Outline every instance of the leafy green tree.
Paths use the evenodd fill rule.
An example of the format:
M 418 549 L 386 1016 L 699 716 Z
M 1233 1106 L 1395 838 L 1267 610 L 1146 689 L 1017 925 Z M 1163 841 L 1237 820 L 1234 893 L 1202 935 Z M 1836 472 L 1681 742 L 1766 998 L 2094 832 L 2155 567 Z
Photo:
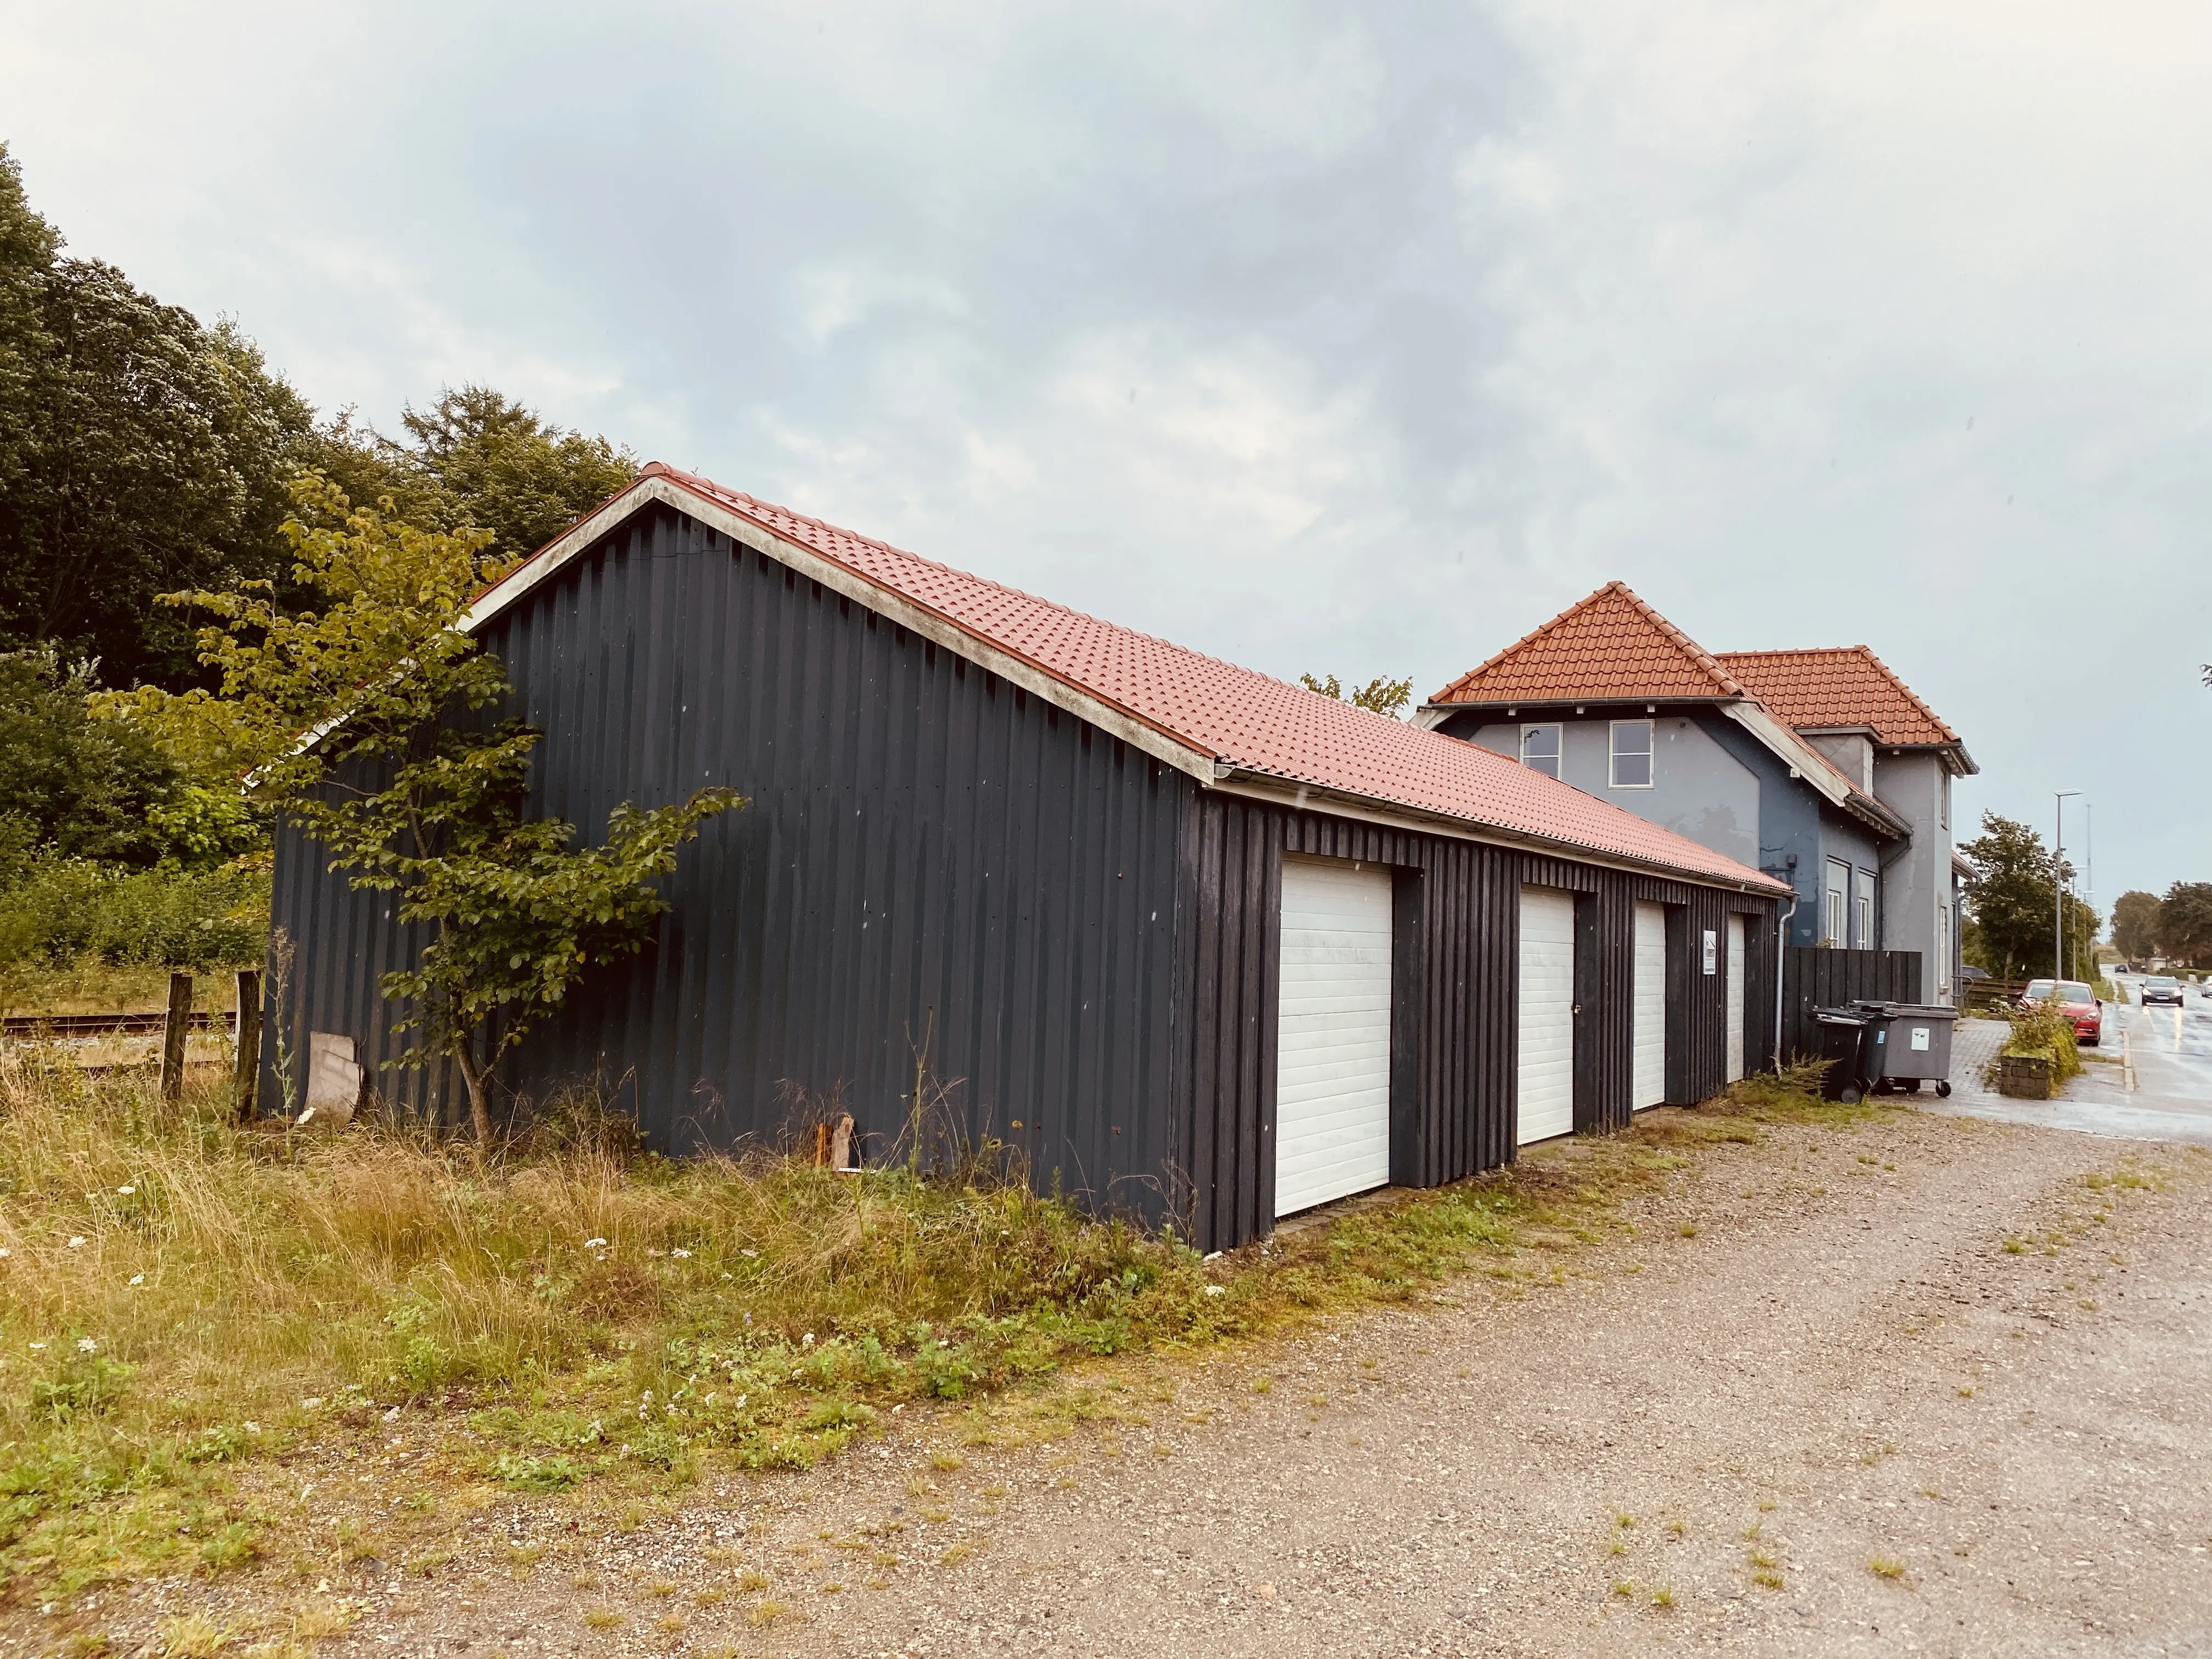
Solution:
M 2114 903 L 2111 930 L 2113 944 L 2125 960 L 2138 961 L 2149 957 L 2156 951 L 2160 902 L 2157 896 L 2136 890 L 2123 894 Z
M 2056 862 L 2036 831 L 2026 824 L 1985 811 L 1980 836 L 1957 849 L 1975 866 L 1977 873 L 1967 891 L 1974 931 L 1961 937 L 1978 948 L 1978 964 L 2001 979 L 2092 972 L 2094 962 L 2094 944 L 2100 920 L 2094 910 L 2070 895 L 2065 897 L 2066 963 L 2054 970 L 2054 928 L 2059 920 L 2057 884 L 2073 877 L 2072 866 Z
M 1335 700 L 1349 702 L 1357 706 L 1390 718 L 1400 718 L 1411 701 L 1411 679 L 1393 680 L 1380 677 L 1347 692 L 1334 673 L 1322 679 L 1310 674 L 1301 674 L 1301 683 L 1309 690 Z
M 508 561 L 532 553 L 630 483 L 638 469 L 635 456 L 605 440 L 560 428 L 495 390 L 473 385 L 446 391 L 427 411 L 409 408 L 402 416 L 405 441 L 392 440 L 357 422 L 349 410 L 319 432 L 311 447 L 312 459 L 355 501 L 392 500 L 395 514 L 416 526 L 447 530 L 476 527 L 489 532 L 486 552 Z
M 2197 966 L 2212 961 L 2212 883 L 2173 883 L 2160 906 L 2157 931 L 2160 949 L 2170 959 Z
M 195 670 L 191 619 L 155 602 L 162 592 L 267 576 L 281 567 L 276 529 L 289 510 L 283 489 L 313 412 L 228 323 L 206 328 L 187 311 L 155 301 L 106 263 L 61 257 L 62 237 L 27 204 L 17 165 L 0 149 L 0 647 L 56 644 L 71 657 L 99 657 L 112 683 L 188 684 Z
M 181 783 L 178 768 L 145 733 L 127 725 L 93 718 L 88 704 L 97 688 L 91 663 L 66 666 L 52 649 L 0 653 L 0 839 L 16 853 L 0 863 L 18 865 L 34 849 L 65 858 L 150 866 L 164 850 L 164 837 L 152 819 L 175 802 Z
M 675 869 L 678 848 L 711 816 L 744 803 L 728 788 L 703 788 L 679 804 L 613 809 L 601 845 L 578 847 L 570 823 L 526 816 L 528 766 L 541 732 L 497 711 L 510 692 L 501 663 L 458 627 L 471 599 L 501 572 L 486 556 L 489 531 L 427 532 L 353 504 L 328 480 L 312 474 L 294 486 L 300 513 L 282 527 L 295 556 L 290 580 L 315 603 L 289 611 L 267 581 L 178 597 L 216 618 L 200 635 L 204 661 L 220 672 L 219 690 L 173 696 L 147 690 L 116 702 L 115 711 L 193 754 L 252 766 L 251 790 L 327 848 L 331 868 L 349 871 L 354 886 L 394 892 L 398 921 L 428 925 L 430 941 L 414 966 L 385 975 L 382 991 L 410 1005 L 399 1029 L 417 1034 L 398 1064 L 451 1059 L 463 1075 L 478 1142 L 489 1140 L 490 1085 L 500 1057 L 559 1006 L 588 969 L 642 949 L 666 902 L 652 882 Z

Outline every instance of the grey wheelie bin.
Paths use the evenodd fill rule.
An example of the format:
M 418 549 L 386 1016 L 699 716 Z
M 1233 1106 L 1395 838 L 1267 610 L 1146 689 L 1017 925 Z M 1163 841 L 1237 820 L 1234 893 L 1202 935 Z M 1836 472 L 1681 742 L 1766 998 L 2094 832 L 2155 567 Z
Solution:
M 1871 1044 L 1871 1029 L 1881 1017 L 1856 1007 L 1815 1008 L 1814 1012 L 1819 1048 L 1817 1057 L 1830 1062 L 1822 1081 L 1823 1097 L 1852 1104 L 1861 1099 L 1868 1087 L 1866 1052 Z
M 1863 1013 L 1869 1021 L 1863 1055 L 1863 1073 L 1872 1088 L 1917 1091 L 1923 1080 L 1933 1080 L 1937 1095 L 1948 1097 L 1952 1091 L 1948 1078 L 1951 1043 L 1958 1011 L 1948 1006 L 1881 1003 L 1854 1003 L 1852 1011 Z

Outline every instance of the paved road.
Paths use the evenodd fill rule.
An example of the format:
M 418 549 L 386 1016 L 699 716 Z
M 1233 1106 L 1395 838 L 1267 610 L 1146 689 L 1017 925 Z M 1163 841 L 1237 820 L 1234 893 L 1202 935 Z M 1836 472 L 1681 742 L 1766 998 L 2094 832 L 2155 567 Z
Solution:
M 2212 1146 L 2212 1000 L 2192 992 L 2180 1009 L 2166 1004 L 2145 1007 L 2133 1000 L 2140 975 L 2118 979 L 2129 1003 L 2107 1005 L 2103 1038 L 2094 1053 L 2106 1057 L 2125 1056 L 2133 1063 L 2133 1087 L 2120 1066 L 2092 1063 L 2060 1100 L 2045 1103 L 2005 1099 L 1979 1089 L 1973 1074 L 1996 1028 L 1992 1021 L 1961 1021 L 1954 1048 L 1954 1096 L 1948 1103 L 1925 1102 L 1930 1110 L 2101 1135 Z

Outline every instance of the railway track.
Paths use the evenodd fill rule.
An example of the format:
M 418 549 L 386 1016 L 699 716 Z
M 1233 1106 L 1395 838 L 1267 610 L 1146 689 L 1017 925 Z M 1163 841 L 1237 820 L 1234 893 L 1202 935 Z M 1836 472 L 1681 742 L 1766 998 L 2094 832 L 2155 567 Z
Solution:
M 0 1024 L 0 1040 L 16 1042 L 83 1042 L 106 1038 L 162 1034 L 167 1016 L 158 1011 L 148 1012 L 9 1016 Z M 231 1016 L 196 1010 L 189 1017 L 189 1030 L 193 1033 L 210 1032 L 228 1033 L 231 1028 Z

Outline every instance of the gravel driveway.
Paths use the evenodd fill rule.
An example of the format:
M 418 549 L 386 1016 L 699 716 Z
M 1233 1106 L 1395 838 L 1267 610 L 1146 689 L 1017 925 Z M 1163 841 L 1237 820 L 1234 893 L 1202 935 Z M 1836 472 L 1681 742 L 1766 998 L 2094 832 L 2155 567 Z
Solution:
M 1187 1364 L 1121 1370 L 1149 1424 L 1085 1428 L 1053 1444 L 954 1455 L 951 1415 L 802 1477 L 721 1477 L 683 1511 L 599 1542 L 568 1531 L 558 1506 L 500 1504 L 485 1545 L 430 1582 L 380 1580 L 360 1622 L 319 1652 L 1218 1655 L 1624 1654 L 1705 1650 L 1788 1654 L 2212 1654 L 2212 1155 L 1897 1109 L 1857 1128 L 1771 1128 L 1761 1145 L 1715 1147 L 1671 1192 L 1641 1200 L 1609 1238 L 1559 1255 L 1532 1279 L 1455 1285 L 1445 1305 L 1335 1322 L 1297 1340 Z M 2087 1184 L 2089 1172 L 2156 1169 L 2150 1186 Z

